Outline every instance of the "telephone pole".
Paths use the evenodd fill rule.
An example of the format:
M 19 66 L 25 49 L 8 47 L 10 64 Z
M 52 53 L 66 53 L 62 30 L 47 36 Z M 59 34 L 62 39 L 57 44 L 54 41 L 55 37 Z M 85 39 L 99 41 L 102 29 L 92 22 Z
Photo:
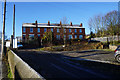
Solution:
M 3 25 L 2 38 L 2 47 L 1 52 L 2 50 L 1 57 L 2 57 L 4 53 L 4 48 L 5 36 L 5 21 L 6 9 L 6 0 L 5 0 L 4 5 L 4 10 L 3 21 Z
M 15 3 L 14 5 L 13 16 L 13 40 L 15 37 Z

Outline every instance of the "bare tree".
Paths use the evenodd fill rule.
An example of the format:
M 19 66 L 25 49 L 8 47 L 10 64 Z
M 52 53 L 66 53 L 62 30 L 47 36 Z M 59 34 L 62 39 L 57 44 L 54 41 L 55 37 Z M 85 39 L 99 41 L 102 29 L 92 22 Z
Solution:
M 115 35 L 119 33 L 120 31 L 118 28 L 119 28 L 118 25 L 119 27 L 118 22 L 118 12 L 116 11 L 112 11 L 106 14 L 107 15 L 102 15 L 100 14 L 96 16 L 95 16 L 92 18 L 90 18 L 88 23 L 89 25 L 90 31 L 93 29 L 95 31 L 97 38 L 98 36 L 102 36 L 102 37 L 106 35 L 114 36 Z
M 64 17 L 61 19 L 62 25 L 68 24 L 68 21 L 67 17 Z
M 66 47 L 66 34 L 65 36 L 66 31 L 65 26 L 67 26 L 68 22 L 68 19 L 65 17 L 64 16 L 61 20 L 61 26 L 60 24 L 61 28 L 61 32 L 60 33 L 62 34 L 60 34 L 62 38 L 63 42 L 64 40 L 64 44 Z
M 118 12 L 114 10 L 115 11 L 112 11 L 106 14 L 105 17 L 105 24 L 107 27 L 107 29 L 110 36 L 111 34 L 112 38 L 112 42 L 113 40 L 113 36 L 116 35 L 117 30 L 116 29 L 118 22 Z
M 92 28 L 95 32 L 95 36 L 98 36 L 97 33 L 99 30 L 99 20 L 98 16 L 94 16 L 93 18 L 90 18 L 88 23 L 89 25 L 90 30 L 92 30 Z

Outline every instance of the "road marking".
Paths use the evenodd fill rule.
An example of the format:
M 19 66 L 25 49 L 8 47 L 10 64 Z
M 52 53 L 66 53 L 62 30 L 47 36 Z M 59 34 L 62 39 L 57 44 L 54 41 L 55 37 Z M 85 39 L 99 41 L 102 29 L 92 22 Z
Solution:
M 74 78 L 79 78 L 79 77 L 75 75 L 70 72 L 69 72 L 62 68 L 52 63 L 51 64 L 51 65 L 60 70 L 70 75 L 71 76 L 76 77 Z

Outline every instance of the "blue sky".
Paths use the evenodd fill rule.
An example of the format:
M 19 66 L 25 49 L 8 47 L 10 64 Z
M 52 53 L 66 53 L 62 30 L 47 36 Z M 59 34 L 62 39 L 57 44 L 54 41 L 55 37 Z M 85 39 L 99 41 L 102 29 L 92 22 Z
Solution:
M 68 19 L 69 23 L 72 22 L 74 24 L 78 24 L 83 23 L 83 27 L 85 27 L 86 34 L 88 34 L 90 33 L 89 30 L 88 22 L 89 18 L 99 14 L 106 14 L 106 13 L 114 10 L 118 10 L 118 3 L 116 2 L 7 2 L 7 6 L 6 21 L 6 34 L 9 38 L 12 33 L 13 19 L 13 6 L 15 3 L 16 9 L 16 14 L 15 18 L 16 18 L 15 22 L 16 32 L 15 31 L 16 36 L 21 36 L 22 34 L 22 23 L 32 23 L 36 20 L 40 23 L 47 23 L 48 21 L 48 20 L 52 23 L 59 23 L 62 18 L 65 17 Z M 3 3 L 2 5 L 2 11 L 3 9 Z M 2 31 L 1 27 L 0 30 L 1 31 Z M 1 23 L 2 25 L 2 22 Z

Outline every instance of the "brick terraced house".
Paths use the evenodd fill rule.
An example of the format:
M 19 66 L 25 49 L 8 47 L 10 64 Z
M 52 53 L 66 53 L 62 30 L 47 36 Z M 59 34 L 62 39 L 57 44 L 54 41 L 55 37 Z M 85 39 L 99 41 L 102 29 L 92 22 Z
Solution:
M 44 36 L 45 32 L 47 32 L 52 31 L 55 39 L 58 40 L 59 40 L 63 37 L 59 34 L 64 30 L 64 37 L 66 40 L 73 39 L 85 39 L 85 29 L 86 28 L 82 27 L 82 23 L 79 25 L 73 25 L 71 21 L 70 24 L 63 24 L 62 25 L 61 20 L 59 24 L 55 24 L 51 23 L 51 25 L 49 20 L 48 23 L 37 23 L 37 21 L 34 23 L 23 23 L 22 26 L 22 40 L 23 42 L 28 40 L 33 39 L 36 37 L 36 38 L 40 38 L 40 39 Z

